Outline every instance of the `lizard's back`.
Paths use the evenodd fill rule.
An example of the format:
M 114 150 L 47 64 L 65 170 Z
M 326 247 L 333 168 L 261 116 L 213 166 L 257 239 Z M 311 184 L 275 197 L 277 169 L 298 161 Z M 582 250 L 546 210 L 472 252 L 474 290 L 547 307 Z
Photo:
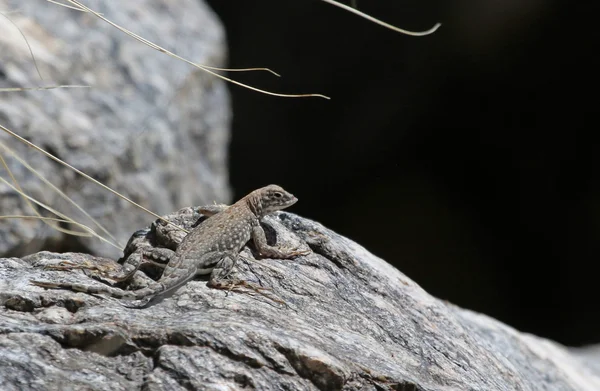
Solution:
M 246 202 L 242 199 L 222 212 L 216 214 L 208 218 L 197 226 L 186 236 L 178 247 L 173 258 L 167 266 L 158 282 L 180 276 L 180 271 L 194 267 L 202 267 L 208 270 L 212 265 L 198 265 L 197 262 L 213 253 L 227 253 L 233 256 L 241 251 L 245 245 L 250 240 L 252 227 L 257 218 L 248 207 Z

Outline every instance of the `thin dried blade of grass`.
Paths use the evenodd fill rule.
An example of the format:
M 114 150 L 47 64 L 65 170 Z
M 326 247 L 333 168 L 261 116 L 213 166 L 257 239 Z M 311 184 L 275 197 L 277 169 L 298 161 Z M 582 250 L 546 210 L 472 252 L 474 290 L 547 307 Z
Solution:
M 47 90 L 61 88 L 89 88 L 89 86 L 81 85 L 53 85 L 49 86 L 27 87 L 12 87 L 0 88 L 0 92 L 15 92 L 37 90 Z M 5 12 L 0 12 L 0 14 L 7 20 L 17 29 L 19 33 L 23 38 L 27 46 L 35 68 L 38 75 L 41 80 L 44 81 L 38 66 L 37 61 L 34 54 L 32 49 L 25 35 L 19 27 L 9 18 Z
M 154 49 L 177 59 L 204 71 L 214 76 L 231 83 L 254 91 L 268 95 L 289 98 L 318 97 L 326 99 L 331 99 L 323 94 L 284 94 L 276 93 L 260 89 L 237 81 L 212 71 L 211 69 L 217 69 L 215 68 L 198 64 L 184 58 L 148 40 L 113 22 L 76 0 L 65 0 L 70 3 L 94 15 L 124 33 Z
M 205 68 L 218 71 L 231 72 L 242 72 L 259 71 L 263 71 L 268 72 L 278 77 L 282 76 L 269 68 L 262 67 L 242 68 L 227 68 L 213 67 L 205 65 L 201 65 Z M 47 0 L 48 2 L 71 9 L 82 12 L 89 12 L 84 9 L 78 7 L 72 6 L 52 0 Z M 96 14 L 103 16 L 102 12 Z M 24 38 L 26 37 L 21 33 Z M 33 52 L 32 55 L 33 58 Z
M 265 71 L 270 73 L 278 77 L 282 77 L 279 74 L 268 68 L 261 67 L 245 68 L 227 68 L 213 67 L 205 65 L 201 65 L 205 68 L 218 71 L 235 72 L 259 71 Z M 88 12 L 88 10 L 77 7 L 71 6 L 52 0 L 46 0 L 49 2 L 61 6 L 75 10 L 83 12 Z M 97 15 L 104 15 L 101 13 L 97 13 Z
M 9 175 L 15 184 L 13 188 L 17 191 L 24 197 L 26 202 L 38 217 L 43 218 L 32 204 L 28 196 L 25 195 L 19 183 L 14 176 L 12 172 L 6 163 L 1 154 L 0 157 L 0 161 L 7 171 Z M 50 220 L 41 220 L 46 224 L 60 232 L 75 236 L 93 236 L 93 235 L 67 229 L 63 228 L 56 224 L 50 223 Z M 72 222 L 78 226 L 82 225 L 65 215 L 61 215 L 61 217 L 67 218 L 66 222 Z M 40 201 L 35 200 L 35 202 L 44 205 Z M 110 243 L 114 246 L 119 248 L 123 246 L 118 247 L 114 243 Z M 4 177 L 0 180 L 5 181 Z M 89 228 L 86 227 L 86 230 L 89 231 Z
M 5 14 L 0 12 L 0 16 L 1 15 L 7 20 L 17 29 L 19 33 L 23 38 L 27 46 L 29 51 L 32 58 L 33 63 L 38 75 L 42 81 L 44 80 L 38 67 L 37 62 L 34 55 L 31 47 L 26 37 L 18 26 Z
M 15 185 L 15 186 L 19 191 L 23 192 L 22 188 L 21 188 L 19 183 L 14 176 L 12 172 L 8 166 L 2 155 L 0 153 L 0 163 L 4 166 L 8 173 L 8 174 Z M 38 212 L 37 210 L 27 198 L 25 198 L 25 200 L 27 204 L 34 212 L 37 216 L 41 216 Z M 63 228 L 54 224 L 48 223 L 50 222 L 45 222 L 46 224 L 55 229 L 59 231 L 63 231 Z
M 345 10 L 384 27 L 400 33 L 412 36 L 424 36 L 429 35 L 435 32 L 441 25 L 441 23 L 437 23 L 430 29 L 425 31 L 419 32 L 415 32 L 403 29 L 397 27 L 384 22 L 371 16 L 356 9 L 352 7 L 338 2 L 333 0 L 320 0 L 322 1 Z
M 16 188 L 21 192 L 23 192 L 22 188 L 21 188 L 19 183 L 8 166 L 2 155 L 0 153 L 0 162 L 5 168 L 7 170 L 8 174 L 15 185 Z M 29 199 L 25 198 L 25 200 L 28 206 L 33 210 L 36 215 L 41 217 L 41 216 L 37 210 Z M 46 224 L 55 229 L 62 232 L 63 228 L 49 222 L 45 221 Z
M 72 224 L 79 226 L 83 226 L 83 224 L 77 222 L 71 219 L 67 216 L 57 211 L 49 206 L 44 204 L 30 196 L 21 191 L 11 184 L 4 178 L 0 177 L 0 181 L 4 183 L 12 189 L 23 197 L 47 210 Z M 108 244 L 115 247 L 119 250 L 123 249 L 99 235 L 90 228 L 86 226 L 86 230 L 90 232 L 91 235 Z M 82 235 L 82 232 L 73 231 L 69 230 L 59 227 L 58 230 L 72 235 Z
M 73 231 L 72 235 L 76 236 L 89 237 L 93 237 L 94 235 L 92 229 L 83 224 L 77 222 L 72 220 L 63 219 L 36 215 L 0 215 L 0 219 L 36 219 L 44 221 L 49 221 L 65 223 L 74 224 L 87 231 L 87 233 L 83 232 Z
M 188 231 L 165 219 L 157 214 L 138 204 L 116 191 L 93 178 L 58 158 L 36 145 L 20 136 L 14 132 L 2 125 L 0 125 L 0 129 L 32 148 L 42 153 L 49 158 L 72 170 L 78 174 L 91 181 L 106 190 L 144 211 L 166 223 L 186 233 L 190 233 Z
M 68 5 L 54 0 L 46 0 L 49 2 L 60 6 L 78 11 L 83 12 L 88 12 L 84 9 L 82 9 L 78 7 Z M 100 15 L 102 15 L 101 13 Z
M 215 67 L 204 65 L 202 65 L 204 68 L 218 71 L 233 72 L 238 72 L 259 71 L 265 71 L 270 73 L 278 77 L 281 77 L 281 75 L 268 68 L 261 67 L 249 68 L 223 68 Z
M 78 204 L 48 180 L 40 173 L 32 167 L 23 159 L 16 154 L 14 150 L 5 145 L 4 143 L 0 142 L 0 147 L 10 154 L 14 158 L 43 182 L 62 197 L 64 199 L 71 204 L 87 217 L 118 246 L 123 247 L 123 246 L 106 228 L 90 215 Z M 17 187 L 22 190 L 19 185 L 18 182 L 8 167 L 1 155 L 0 156 L 3 164 Z M 37 210 L 30 205 L 37 215 Z
M 62 88 L 90 88 L 89 86 L 83 85 L 56 85 L 54 86 L 50 86 L 28 87 L 20 87 L 4 88 L 0 88 L 0 92 L 14 92 L 27 91 L 44 90 L 48 90 Z

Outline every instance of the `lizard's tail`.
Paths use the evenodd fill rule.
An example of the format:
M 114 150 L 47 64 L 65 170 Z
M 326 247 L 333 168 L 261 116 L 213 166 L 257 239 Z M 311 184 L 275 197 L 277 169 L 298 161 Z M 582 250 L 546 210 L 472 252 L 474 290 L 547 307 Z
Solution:
M 115 298 L 129 300 L 140 300 L 155 295 L 163 290 L 162 284 L 155 282 L 144 288 L 133 291 L 129 291 L 107 286 L 92 286 L 79 284 L 65 283 L 53 283 L 31 280 L 30 282 L 34 285 L 50 289 L 65 289 L 92 294 L 104 294 Z

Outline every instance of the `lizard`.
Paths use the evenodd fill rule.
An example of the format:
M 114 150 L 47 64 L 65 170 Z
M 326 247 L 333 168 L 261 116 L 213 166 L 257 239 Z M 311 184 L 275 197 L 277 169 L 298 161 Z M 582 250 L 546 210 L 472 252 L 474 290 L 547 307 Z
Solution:
M 47 282 L 32 280 L 33 285 L 51 289 L 68 289 L 93 294 L 104 294 L 115 298 L 127 300 L 138 300 L 149 299 L 153 302 L 180 288 L 196 276 L 210 274 L 209 285 L 218 288 L 222 287 L 218 281 L 226 277 L 234 267 L 240 252 L 251 239 L 260 256 L 281 259 L 288 259 L 307 254 L 307 251 L 283 249 L 268 245 L 264 231 L 260 223 L 263 217 L 273 212 L 284 209 L 296 203 L 298 199 L 278 185 L 270 185 L 253 191 L 229 207 L 219 205 L 214 208 L 208 207 L 202 210 L 210 217 L 191 230 L 184 238 L 175 251 L 162 249 L 162 256 L 170 258 L 160 278 L 141 289 L 129 291 L 109 286 L 88 286 L 81 284 Z M 137 262 L 126 270 L 120 280 L 131 277 L 142 262 Z

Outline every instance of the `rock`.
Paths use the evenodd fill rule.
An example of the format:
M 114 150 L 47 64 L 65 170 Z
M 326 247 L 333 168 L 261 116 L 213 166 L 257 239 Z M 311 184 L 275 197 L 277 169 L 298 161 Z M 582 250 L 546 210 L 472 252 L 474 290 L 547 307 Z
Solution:
M 227 200 L 230 194 L 227 183 L 226 150 L 229 138 L 230 107 L 228 94 L 222 81 L 178 60 L 153 50 L 92 15 L 42 1 L 31 2 L 0 0 L 1 11 L 19 10 L 7 15 L 19 28 L 27 39 L 44 80 L 40 80 L 25 41 L 17 28 L 6 21 L 0 24 L 0 88 L 68 84 L 84 84 L 91 88 L 17 92 L 1 92 L 0 123 L 60 158 L 148 208 L 162 214 L 190 204 Z M 117 2 L 91 0 L 84 3 L 116 23 L 197 63 L 218 66 L 224 64 L 226 54 L 224 30 L 214 13 L 200 0 L 145 0 Z M 8 145 L 44 176 L 77 202 L 123 243 L 131 232 L 151 220 L 146 214 L 1 132 L 0 141 Z M 0 256 L 19 256 L 48 248 L 56 248 L 65 251 L 76 249 L 117 258 L 118 252 L 96 240 L 81 239 L 77 242 L 37 220 L 1 219 L 0 224 Z M 0 150 L 26 193 L 95 228 L 93 224 L 1 149 Z M 22 198 L 0 182 L 0 215 L 33 214 Z
M 111 358 L 77 349 L 65 349 L 57 342 L 50 337 L 36 333 L 23 332 L 0 335 L 0 349 L 4 361 L 0 364 L 1 378 L 3 390 L 9 391 L 26 390 L 104 390 L 108 391 L 121 390 L 125 391 L 133 389 L 143 381 L 143 377 L 152 366 L 150 359 L 139 352 L 131 355 Z
M 600 344 L 593 345 L 575 348 L 570 349 L 572 354 L 577 357 L 583 362 L 597 374 L 600 374 Z
M 69 259 L 72 263 L 95 262 L 96 258 L 83 254 L 39 253 L 26 258 L 0 261 L 0 328 L 0 382 L 11 389 L 63 390 L 68 378 L 70 390 L 138 389 L 149 390 L 223 390 L 228 389 L 299 390 L 600 390 L 600 372 L 581 356 L 556 343 L 518 331 L 487 316 L 468 311 L 431 296 L 410 279 L 357 244 L 312 221 L 282 211 L 264 219 L 269 241 L 302 243 L 311 247 L 313 253 L 293 260 L 255 259 L 249 247 L 242 251 L 234 276 L 272 290 L 268 291 L 229 292 L 206 287 L 206 280 L 192 280 L 162 302 L 144 309 L 125 308 L 118 300 L 65 290 L 49 290 L 29 285 L 29 279 L 100 284 L 82 270 L 52 271 L 43 267 Z M 191 207 L 169 217 L 191 227 L 198 218 Z M 33 310 L 5 306 L 14 297 L 30 300 Z M 157 246 L 157 224 L 145 234 L 149 244 Z M 48 310 L 66 309 L 71 316 L 48 316 Z

